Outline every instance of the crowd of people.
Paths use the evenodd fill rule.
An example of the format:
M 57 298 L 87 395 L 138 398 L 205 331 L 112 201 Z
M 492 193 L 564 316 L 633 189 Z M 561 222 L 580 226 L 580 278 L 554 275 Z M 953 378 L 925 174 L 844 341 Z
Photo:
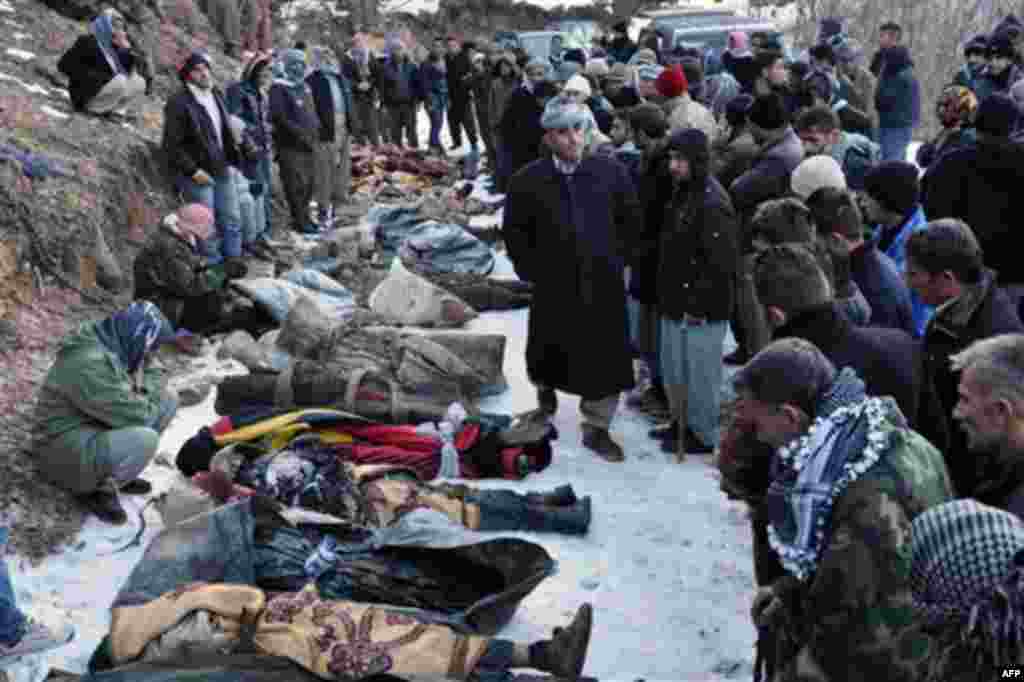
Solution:
M 805 60 L 790 61 L 777 35 L 733 33 L 720 57 L 684 47 L 666 51 L 652 32 L 631 41 L 626 21 L 614 26 L 612 37 L 588 50 L 556 47 L 548 60 L 442 35 L 419 65 L 397 38 L 378 56 L 356 41 L 343 56 L 323 47 L 250 55 L 240 79 L 223 96 L 212 80 L 208 56 L 195 52 L 178 69 L 183 87 L 166 102 L 163 146 L 185 205 L 166 219 L 136 265 L 136 298 L 148 299 L 68 337 L 41 391 L 36 451 L 43 472 L 111 523 L 125 521 L 117 495 L 150 490 L 139 477 L 176 405 L 144 360 L 159 343 L 189 344 L 218 322 L 224 281 L 245 275 L 244 258 L 271 253 L 269 200 L 276 159 L 294 231 L 312 233 L 330 226 L 334 209 L 349 199 L 351 144 L 419 146 L 416 115 L 422 103 L 431 122 L 427 153 L 447 154 L 440 137 L 446 121 L 452 146 L 483 154 L 505 202 L 501 234 L 519 279 L 533 284 L 526 359 L 542 418 L 555 416 L 559 391 L 581 396 L 582 444 L 608 463 L 628 456 L 609 431 L 621 402 L 651 418 L 650 436 L 675 458 L 715 452 L 723 493 L 749 504 L 757 591 L 751 612 L 758 634 L 755 679 L 822 681 L 868 677 L 912 681 L 977 680 L 997 666 L 1024 662 L 1024 325 L 1020 319 L 1024 281 L 1011 254 L 1017 180 L 1023 176 L 1024 26 L 1012 16 L 964 46 L 964 62 L 934 105 L 941 132 L 906 159 L 921 116 L 921 90 L 898 24 L 882 24 L 871 63 L 839 19 L 825 19 Z M 118 114 L 152 79 L 124 32 L 124 19 L 111 9 L 100 16 L 62 62 L 76 108 L 98 115 Z M 477 670 L 528 665 L 574 679 L 580 674 L 592 617 L 588 606 L 552 641 L 530 647 L 492 639 Z M 0 656 L 53 645 L 68 635 L 30 629 L 0 588 Z M 722 401 L 726 363 L 742 366 L 733 378 L 734 399 Z M 739 348 L 724 356 L 729 328 Z

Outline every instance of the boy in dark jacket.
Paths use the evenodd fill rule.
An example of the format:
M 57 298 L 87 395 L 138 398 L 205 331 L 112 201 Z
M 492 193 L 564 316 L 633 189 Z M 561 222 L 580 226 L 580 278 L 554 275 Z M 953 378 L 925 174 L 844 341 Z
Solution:
M 343 76 L 333 49 L 321 46 L 314 48 L 314 70 L 307 79 L 311 90 L 320 126 L 320 137 L 314 153 L 315 164 L 314 195 L 319 211 L 318 222 L 326 227 L 333 223 L 336 207 L 348 201 L 351 179 L 351 163 L 350 144 L 351 122 L 354 107 L 349 82 Z
M 266 54 L 258 54 L 251 59 L 244 69 L 241 80 L 231 85 L 226 92 L 226 105 L 229 113 L 240 118 L 245 123 L 250 153 L 242 161 L 240 169 L 249 180 L 249 190 L 256 200 L 264 201 L 264 221 L 267 235 L 270 231 L 272 206 L 272 167 L 271 136 L 268 123 L 269 90 L 272 80 L 270 57 Z M 265 244 L 257 241 L 254 248 L 265 251 Z
M 882 59 L 882 67 L 879 77 L 875 97 L 875 101 L 879 119 L 879 140 L 883 161 L 889 160 L 904 161 L 913 131 L 920 121 L 920 85 L 915 73 L 909 51 L 905 46 L 897 45 L 881 51 Z
M 681 461 L 687 452 L 709 453 L 717 446 L 719 435 L 720 394 L 723 374 L 722 347 L 733 302 L 734 278 L 739 257 L 738 240 L 739 222 L 727 192 L 710 173 L 710 146 L 706 134 L 696 129 L 683 129 L 670 136 L 665 149 L 669 182 L 661 184 L 667 192 L 655 198 L 651 210 L 657 212 L 661 207 L 665 222 L 660 232 L 656 293 L 659 315 L 659 355 L 663 380 L 668 394 L 675 430 L 668 440 L 677 444 L 676 457 Z
M 446 58 L 449 104 L 448 121 L 453 151 L 462 147 L 462 130 L 464 129 L 472 150 L 478 150 L 478 143 L 471 88 L 472 71 L 471 54 L 475 47 L 473 43 L 469 42 L 462 44 L 453 36 L 448 36 L 448 54 Z
M 133 46 L 126 32 L 125 18 L 116 9 L 107 8 L 89 24 L 90 34 L 79 37 L 71 48 L 60 59 L 56 68 L 68 77 L 70 98 L 75 110 L 104 115 L 115 113 L 122 114 L 131 102 L 150 92 L 152 80 L 151 68 L 145 55 Z
M 399 41 L 395 40 L 388 44 L 388 58 L 377 62 L 376 76 L 382 109 L 390 131 L 390 143 L 401 147 L 403 143 L 403 132 L 410 148 L 415 149 L 419 147 L 416 120 L 417 102 L 422 99 L 419 78 L 419 67 L 410 60 L 406 53 L 405 46 Z
M 269 108 L 275 146 L 283 185 L 292 220 L 292 229 L 304 233 L 316 232 L 315 216 L 310 216 L 310 203 L 313 196 L 313 186 L 314 152 L 320 139 L 321 131 L 311 87 L 305 80 L 306 65 L 304 52 L 292 49 L 285 51 L 282 57 L 284 64 L 285 78 L 271 86 Z
M 378 127 L 377 99 L 378 94 L 371 64 L 372 59 L 368 47 L 354 46 L 349 51 L 342 63 L 343 74 L 351 85 L 354 110 L 351 123 L 355 144 L 378 146 L 380 142 Z

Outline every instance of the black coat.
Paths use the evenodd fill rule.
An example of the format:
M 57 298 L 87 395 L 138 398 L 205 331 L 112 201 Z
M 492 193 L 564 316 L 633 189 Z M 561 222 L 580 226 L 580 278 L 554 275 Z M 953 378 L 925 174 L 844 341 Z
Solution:
M 870 326 L 900 329 L 912 335 L 916 332 L 910 293 L 901 273 L 893 260 L 878 249 L 874 241 L 864 243 L 851 253 L 850 263 L 851 277 L 871 307 Z
M 322 142 L 335 142 L 335 121 L 334 100 L 327 74 L 317 69 L 305 79 L 310 86 L 312 93 L 317 115 L 320 123 L 320 138 Z M 355 116 L 354 104 L 349 83 L 343 76 L 339 83 L 346 106 L 346 127 L 348 132 L 352 132 L 352 123 Z
M 346 54 L 342 59 L 341 63 L 342 73 L 349 82 L 353 99 L 363 101 L 367 100 L 373 102 L 378 96 L 375 79 L 372 68 L 372 59 L 362 69 L 351 56 Z M 356 85 L 365 80 L 371 86 L 366 90 L 359 90 Z
M 462 49 L 455 55 L 445 55 L 449 97 L 450 101 L 464 101 L 469 99 L 471 95 L 471 82 L 473 69 L 469 50 Z
M 534 284 L 526 354 L 528 375 L 532 381 L 592 399 L 606 397 L 633 386 L 632 356 L 629 343 L 624 280 L 625 254 L 630 247 L 626 237 L 637 221 L 639 209 L 633 185 L 624 166 L 611 159 L 597 156 L 585 158 L 571 178 L 558 173 L 551 159 L 536 160 L 511 178 L 502 227 L 508 253 L 520 278 Z
M 99 92 L 116 75 L 99 46 L 97 39 L 92 35 L 84 35 L 79 37 L 70 49 L 62 56 L 57 65 L 58 70 L 68 77 L 70 99 L 75 110 L 82 111 L 86 106 Z M 119 59 L 127 74 L 142 67 L 142 61 L 132 50 L 117 50 Z
M 229 124 L 228 113 L 222 94 L 215 88 L 213 92 L 221 117 L 221 133 L 222 145 L 218 144 L 213 122 L 203 106 L 196 100 L 188 86 L 183 86 L 165 105 L 162 147 L 171 169 L 178 175 L 190 177 L 200 168 L 212 177 L 223 177 L 229 165 L 239 165 L 241 158 L 236 140 Z
M 292 149 L 312 153 L 321 135 L 320 131 L 321 125 L 320 119 L 315 110 L 310 110 L 305 101 L 305 97 L 296 93 L 292 88 L 280 83 L 276 83 L 271 86 L 269 94 L 269 114 L 272 126 L 274 144 L 277 149 Z
M 503 163 L 503 171 L 509 177 L 522 168 L 541 157 L 543 130 L 540 124 L 543 111 L 536 97 L 524 87 L 519 87 L 510 95 L 499 125 L 504 154 Z
M 962 351 L 975 341 L 1002 334 L 1024 332 L 1024 328 L 1011 301 L 993 282 L 993 274 L 989 272 L 985 276 L 982 284 L 975 286 L 976 291 L 961 296 L 960 300 L 938 309 L 928 325 L 923 340 L 928 374 L 942 408 L 945 428 L 948 434 L 947 464 L 957 494 L 969 496 L 975 484 L 975 472 L 970 458 L 962 455 L 967 452 L 966 440 L 963 433 L 952 419 L 952 412 L 958 400 L 959 373 L 952 370 L 949 360 L 951 356 Z
M 658 231 L 659 241 L 657 262 L 656 303 L 660 315 L 677 321 L 687 314 L 715 322 L 730 319 L 734 297 L 734 279 L 739 259 L 738 242 L 739 222 L 727 193 L 714 177 L 705 176 L 701 189 L 685 194 L 676 192 L 669 202 L 661 203 L 662 228 Z M 653 211 L 658 212 L 657 200 Z
M 934 419 L 922 419 L 923 413 L 931 413 L 937 407 L 932 401 L 922 411 L 922 389 L 926 385 L 924 361 L 920 343 L 903 330 L 854 326 L 842 313 L 834 302 L 795 315 L 784 325 L 773 331 L 773 339 L 795 337 L 810 341 L 838 368 L 852 367 L 865 383 L 868 394 L 874 396 L 890 396 L 895 400 L 911 427 L 929 438 L 927 422 Z
M 928 170 L 923 179 L 923 207 L 930 221 L 950 217 L 961 218 L 973 229 L 983 250 L 986 265 L 996 270 L 1000 284 L 1024 284 L 1024 270 L 1018 257 L 1019 251 L 1017 239 L 1020 219 L 1024 210 L 1024 147 L 1008 140 L 983 140 L 974 147 L 962 148 L 945 155 Z

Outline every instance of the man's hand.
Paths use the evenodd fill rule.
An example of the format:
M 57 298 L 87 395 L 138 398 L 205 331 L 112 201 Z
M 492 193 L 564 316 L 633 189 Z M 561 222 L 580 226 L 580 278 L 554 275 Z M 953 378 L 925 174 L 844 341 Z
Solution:
M 196 184 L 204 186 L 212 184 L 213 180 L 210 175 L 203 170 L 199 169 L 190 177 Z

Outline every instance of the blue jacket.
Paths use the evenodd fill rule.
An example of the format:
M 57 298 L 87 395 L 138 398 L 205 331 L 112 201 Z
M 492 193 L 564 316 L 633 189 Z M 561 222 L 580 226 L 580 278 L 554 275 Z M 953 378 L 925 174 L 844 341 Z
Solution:
M 879 117 L 879 128 L 915 128 L 920 121 L 921 104 L 920 99 L 920 84 L 913 71 L 913 64 L 906 46 L 895 46 L 881 51 L 883 62 L 876 89 L 875 102 Z
M 851 253 L 850 261 L 851 277 L 856 284 L 871 307 L 870 326 L 900 329 L 912 335 L 915 330 L 911 294 L 899 269 L 889 256 L 879 251 L 876 241 L 872 240 L 866 242 Z
M 419 67 L 419 87 L 428 110 L 443 110 L 447 107 L 448 99 L 448 85 L 446 72 L 428 60 Z
M 419 68 L 406 57 L 399 64 L 390 58 L 377 60 L 375 67 L 375 72 L 381 104 L 385 106 L 403 105 L 414 104 L 417 100 L 422 99 L 418 74 Z
M 318 118 L 320 122 L 320 141 L 325 142 L 335 142 L 335 115 L 334 98 L 328 78 L 333 77 L 337 79 L 346 106 L 346 121 L 348 132 L 352 131 L 352 123 L 355 116 L 354 105 L 350 84 L 347 78 L 339 75 L 326 73 L 321 70 L 316 70 L 305 79 L 311 89 Z
M 875 228 L 880 250 L 892 259 L 901 275 L 906 272 L 906 243 L 912 233 L 925 229 L 927 222 L 922 206 L 917 206 L 915 210 L 901 226 L 885 231 L 879 225 Z M 914 324 L 914 335 L 917 339 L 922 337 L 926 327 L 934 312 L 934 307 L 927 305 L 919 298 L 915 292 L 911 291 L 911 301 Z

